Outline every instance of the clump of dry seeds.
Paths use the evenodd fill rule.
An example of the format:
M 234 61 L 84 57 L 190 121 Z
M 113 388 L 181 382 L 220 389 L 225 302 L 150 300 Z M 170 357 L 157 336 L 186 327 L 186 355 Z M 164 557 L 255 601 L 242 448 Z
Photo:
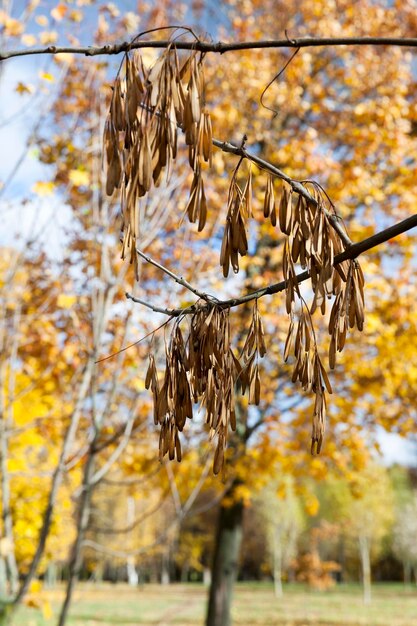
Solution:
M 207 217 L 207 203 L 202 176 L 202 163 L 212 163 L 213 136 L 210 115 L 206 107 L 203 67 L 204 54 L 191 50 L 181 62 L 172 42 L 164 50 L 150 69 L 146 68 L 138 51 L 128 52 L 116 79 L 104 134 L 104 150 L 107 169 L 106 192 L 111 196 L 116 189 L 120 193 L 123 231 L 122 258 L 129 257 L 138 275 L 136 247 L 140 223 L 140 198 L 161 182 L 163 171 L 168 176 L 177 154 L 178 130 L 183 131 L 188 149 L 188 160 L 193 173 L 189 199 L 185 210 L 190 222 L 197 222 L 199 232 L 204 228 Z M 312 317 L 317 309 L 325 316 L 327 299 L 334 298 L 328 328 L 330 336 L 329 367 L 335 368 L 337 351 L 343 351 L 348 327 L 362 330 L 364 321 L 364 279 L 358 260 L 346 260 L 335 265 L 335 258 L 345 250 L 350 241 L 335 223 L 337 219 L 333 205 L 320 186 L 313 182 L 295 183 L 272 168 L 268 172 L 262 214 L 284 234 L 283 259 L 286 308 L 290 320 L 284 352 L 285 362 L 292 353 L 295 360 L 292 382 L 299 381 L 305 391 L 315 395 L 312 432 L 312 452 L 320 452 L 326 423 L 326 394 L 333 391 L 319 354 Z M 193 404 L 198 403 L 203 408 L 211 437 L 218 437 L 213 466 L 215 474 L 222 470 L 229 429 L 236 429 L 235 387 L 249 391 L 249 403 L 259 405 L 260 399 L 259 359 L 266 353 L 263 327 L 256 299 L 252 319 L 240 361 L 233 353 L 231 345 L 229 309 L 219 303 L 199 302 L 192 313 L 187 338 L 183 337 L 180 317 L 175 322 L 165 352 L 165 370 L 162 385 L 159 381 L 154 356 L 150 355 L 146 383 L 153 393 L 155 424 L 160 425 L 160 456 L 181 459 L 180 433 L 193 414 Z M 234 170 L 229 189 L 226 220 L 220 256 L 224 277 L 228 276 L 230 265 L 236 274 L 239 270 L 239 257 L 248 253 L 247 227 L 252 211 L 253 180 L 250 159 L 244 152 Z M 301 294 L 295 264 L 309 272 L 313 294 L 312 304 L 308 306 Z M 250 162 L 243 186 L 238 182 L 243 161 Z M 274 178 L 284 178 L 278 199 L 274 187 Z
M 185 134 L 185 141 L 189 148 L 189 161 L 194 173 L 193 185 L 187 211 L 190 221 L 198 221 L 201 231 L 206 221 L 207 209 L 200 165 L 204 162 L 212 163 L 212 130 L 210 116 L 204 105 L 203 55 L 192 50 L 181 64 L 176 49 L 171 44 L 163 52 L 151 68 L 146 68 L 138 51 L 126 53 L 113 89 L 113 94 L 104 133 L 104 150 L 107 169 L 106 191 L 109 196 L 119 189 L 121 200 L 123 242 L 122 249 L 122 258 L 129 257 L 138 277 L 138 261 L 136 251 L 136 242 L 139 236 L 140 216 L 139 199 L 148 193 L 153 185 L 157 186 L 161 183 L 163 171 L 168 174 L 177 155 L 178 129 L 182 129 Z

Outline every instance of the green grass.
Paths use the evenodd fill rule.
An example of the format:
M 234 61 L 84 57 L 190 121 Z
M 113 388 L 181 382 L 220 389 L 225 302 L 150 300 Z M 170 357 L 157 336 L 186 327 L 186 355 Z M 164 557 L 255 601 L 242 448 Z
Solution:
M 315 592 L 298 585 L 285 586 L 283 599 L 274 598 L 272 584 L 242 583 L 237 586 L 233 606 L 233 622 L 235 626 L 409 626 L 417 623 L 417 588 L 404 589 L 403 585 L 374 585 L 371 606 L 364 606 L 360 586 L 340 586 L 328 592 Z M 112 625 L 127 626 L 203 626 L 207 590 L 201 585 L 177 585 L 165 586 L 149 585 L 133 590 L 124 585 L 101 585 L 79 584 L 73 601 L 68 624 L 72 626 L 108 626 Z M 17 613 L 11 626 L 55 626 L 59 603 L 63 594 L 63 589 L 45 592 L 52 605 L 55 617 L 46 621 L 40 612 L 33 609 L 23 608 Z

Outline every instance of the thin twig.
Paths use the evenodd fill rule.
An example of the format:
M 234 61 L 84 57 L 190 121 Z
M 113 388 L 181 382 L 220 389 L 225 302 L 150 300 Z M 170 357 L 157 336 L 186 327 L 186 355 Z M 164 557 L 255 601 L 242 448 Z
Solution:
M 131 300 L 144 306 L 157 313 L 159 313 L 164 314 L 168 316 L 172 316 L 172 313 L 170 309 L 162 308 L 164 307 L 159 307 L 148 302 L 131 294 L 128 292 L 125 293 L 126 298 Z
M 136 248 L 136 251 L 138 255 L 149 263 L 153 265 L 169 276 L 178 284 L 184 287 L 193 293 L 193 294 L 207 302 L 212 302 L 214 298 L 206 294 L 193 287 L 188 281 L 183 278 L 176 275 L 170 270 L 153 259 L 148 255 Z
M 209 472 L 211 465 L 211 456 L 207 453 L 205 464 L 200 475 L 199 479 L 184 505 L 183 508 L 183 514 L 184 516 L 189 513 L 203 486 Z
M 230 142 L 217 140 L 213 137 L 212 144 L 226 153 L 230 153 L 240 157 L 241 159 L 246 158 L 262 169 L 268 171 L 277 177 L 287 182 L 295 192 L 302 196 L 311 204 L 316 207 L 320 204 L 309 192 L 301 182 L 293 179 L 284 172 L 271 163 L 246 150 L 247 137 L 245 134 L 239 147 Z M 325 214 L 331 225 L 340 238 L 346 248 L 353 244 L 340 222 L 340 218 L 335 214 L 328 211 L 322 206 L 320 208 Z M 146 110 L 154 113 L 159 117 L 160 113 L 142 102 L 139 106 Z M 308 182 L 319 187 L 327 197 L 330 203 L 332 203 L 326 192 L 317 182 L 308 180 L 303 182 Z M 175 123 L 180 130 L 184 131 L 183 127 L 180 123 Z M 240 162 L 235 169 L 235 174 L 238 169 Z M 142 303 L 146 306 L 148 304 Z
M 266 109 L 274 113 L 274 119 L 278 115 L 278 111 L 275 109 L 273 109 L 268 106 L 264 104 L 263 100 L 270 86 L 277 80 L 278 80 L 283 73 L 298 53 L 301 48 L 297 48 L 295 51 L 280 70 L 270 81 L 266 86 L 263 91 L 260 98 L 260 104 Z
M 303 197 L 311 204 L 317 207 L 319 203 L 299 181 L 293 179 L 284 172 L 269 162 L 248 151 L 243 147 L 237 146 L 229 142 L 222 142 L 216 139 L 212 140 L 213 145 L 219 148 L 224 152 L 229 153 L 246 158 L 257 165 L 261 168 L 268 171 L 288 183 L 295 192 Z M 333 228 L 337 233 L 346 248 L 351 246 L 352 242 L 340 223 L 339 218 L 334 214 L 321 207 Z
M 166 472 L 168 477 L 171 494 L 174 505 L 176 516 L 178 519 L 182 517 L 182 505 L 181 500 L 173 471 L 172 466 L 170 462 L 165 462 L 164 464 Z
M 113 353 L 95 361 L 95 364 L 105 361 L 112 358 L 134 346 L 135 346 L 147 339 L 149 337 L 153 335 L 162 328 L 166 326 L 172 320 L 170 318 L 164 322 L 160 325 L 138 340 L 128 345 L 114 353 Z M 125 294 L 127 298 L 139 303 L 144 304 L 140 300 L 135 298 L 126 292 Z
M 222 54 L 233 51 L 264 49 L 354 46 L 394 46 L 416 48 L 417 44 L 417 38 L 383 37 L 341 37 L 337 38 L 327 37 L 318 38 L 306 37 L 307 38 L 292 39 L 286 38 L 282 39 L 229 43 L 222 42 L 212 43 L 201 41 L 184 42 L 168 40 L 159 40 L 127 42 L 111 45 L 106 45 L 98 47 L 90 46 L 57 46 L 53 45 L 40 48 L 32 48 L 21 50 L 13 50 L 0 52 L 0 61 L 16 57 L 49 54 L 53 55 L 65 53 L 74 54 L 79 54 L 91 57 L 101 55 L 116 55 L 136 49 L 149 48 L 157 48 L 162 49 L 171 46 L 179 50 L 196 50 L 206 53 L 212 52 Z
M 176 317 L 181 314 L 190 314 L 196 311 L 198 309 L 195 305 L 182 309 L 180 314 L 178 309 L 167 309 L 153 305 L 127 292 L 125 294 L 126 298 L 131 300 L 136 303 L 138 303 L 152 310 L 157 313 L 165 314 L 171 318 Z M 149 335 L 157 331 L 152 331 Z

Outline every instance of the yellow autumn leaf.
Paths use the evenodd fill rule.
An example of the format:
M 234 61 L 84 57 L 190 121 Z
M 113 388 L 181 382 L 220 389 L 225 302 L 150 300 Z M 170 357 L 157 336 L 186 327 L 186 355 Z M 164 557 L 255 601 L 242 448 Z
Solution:
M 15 91 L 21 95 L 28 93 L 32 93 L 33 91 L 33 86 L 29 84 L 26 84 L 20 81 L 19 81 L 16 86 Z
M 37 181 L 32 187 L 32 192 L 40 196 L 48 196 L 53 194 L 54 188 L 54 183 L 51 181 L 45 182 L 47 181 Z
M 48 601 L 44 601 L 42 604 L 42 611 L 43 617 L 45 620 L 49 620 L 53 617 L 53 613 L 52 608 L 49 602 Z
M 45 72 L 40 72 L 39 75 L 40 78 L 46 81 L 50 82 L 54 82 L 55 78 L 54 77 L 51 73 Z
M 68 8 L 64 5 L 62 4 L 58 4 L 57 6 L 50 11 L 51 17 L 57 21 L 61 21 L 64 17 L 67 12 Z
M 72 307 L 76 301 L 76 296 L 72 295 L 64 294 L 60 294 L 57 299 L 57 303 L 58 307 L 66 309 L 68 309 Z
M 44 45 L 55 44 L 58 38 L 58 33 L 55 31 L 45 31 L 40 34 L 40 42 Z
M 63 63 L 70 65 L 74 60 L 74 55 L 70 53 L 59 53 L 55 55 L 54 56 L 54 61 L 57 63 Z
M 40 15 L 36 17 L 35 20 L 39 26 L 46 27 L 49 23 L 48 17 L 44 15 Z
M 134 384 L 136 391 L 144 391 L 145 389 L 145 384 L 143 379 L 141 378 L 137 378 Z
M 7 464 L 7 468 L 8 472 L 12 473 L 15 472 L 24 471 L 25 467 L 25 464 L 24 459 L 19 458 L 16 458 L 12 459 L 8 459 Z
M 319 509 L 319 502 L 317 498 L 314 494 L 310 494 L 306 497 L 305 504 L 305 509 L 308 515 L 312 516 L 316 515 Z
M 21 38 L 21 42 L 26 46 L 30 47 L 36 45 L 37 41 L 37 39 L 34 35 L 30 34 L 23 34 Z
M 77 187 L 89 185 L 90 181 L 90 177 L 87 171 L 75 169 L 69 171 L 69 179 L 72 184 Z
M 282 483 L 278 488 L 276 492 L 278 498 L 283 499 L 286 497 L 287 493 L 287 487 L 285 483 Z
M 40 592 L 42 588 L 42 584 L 40 580 L 32 580 L 30 584 L 29 591 L 31 593 L 38 593 Z
M 77 23 L 81 22 L 83 18 L 83 12 L 79 10 L 72 10 L 70 14 L 69 15 L 70 20 Z
M 5 29 L 5 32 L 7 35 L 16 37 L 21 35 L 23 32 L 23 25 L 19 20 L 12 18 L 7 18 L 7 19 L 4 25 Z

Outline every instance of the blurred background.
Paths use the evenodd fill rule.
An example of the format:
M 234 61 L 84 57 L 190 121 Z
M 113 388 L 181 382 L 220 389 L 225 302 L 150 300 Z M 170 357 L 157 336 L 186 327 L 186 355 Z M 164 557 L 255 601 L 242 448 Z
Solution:
M 0 63 L 0 491 L 0 624 L 203 624 L 223 626 L 230 624 L 356 624 L 410 626 L 417 617 L 417 453 L 416 430 L 417 337 L 415 233 L 410 231 L 360 258 L 366 281 L 366 317 L 364 333 L 352 332 L 331 379 L 326 439 L 320 456 L 310 456 L 311 399 L 291 382 L 291 364 L 282 363 L 288 320 L 281 294 L 258 301 L 266 336 L 267 353 L 260 364 L 261 403 L 249 408 L 247 396 L 237 399 L 237 432 L 230 437 L 224 474 L 212 476 L 214 445 L 209 439 L 203 409 L 196 409 L 182 436 L 182 462 L 159 461 L 151 394 L 144 388 L 150 350 L 161 372 L 170 326 L 156 330 L 167 319 L 125 299 L 125 291 L 162 308 L 190 305 L 190 294 L 152 265 L 141 263 L 137 282 L 130 264 L 120 259 L 120 200 L 106 196 L 102 159 L 103 129 L 121 56 L 85 56 L 72 53 L 11 58 Z M 364 46 L 302 49 L 260 100 L 263 90 L 289 58 L 292 51 L 258 49 L 205 56 L 205 95 L 215 139 L 240 143 L 246 133 L 247 147 L 298 180 L 316 180 L 327 192 L 355 242 L 411 215 L 416 207 L 417 117 L 415 53 L 409 48 Z M 414 36 L 417 24 L 416 1 L 285 0 L 114 2 L 87 0 L 4 0 L 0 4 L 0 47 L 3 51 L 36 47 L 102 45 L 129 40 L 140 32 L 170 25 L 187 26 L 206 41 L 249 41 L 288 37 Z M 249 222 L 249 255 L 242 259 L 240 274 L 224 279 L 219 264 L 229 185 L 238 158 L 217 150 L 204 174 L 209 219 L 202 234 L 183 217 L 191 183 L 186 146 L 182 142 L 171 175 L 140 201 L 140 249 L 168 268 L 216 297 L 233 296 L 282 280 L 282 235 L 262 218 L 267 176 L 253 167 L 254 219 Z M 234 349 L 241 352 L 251 321 L 252 305 L 235 308 L 231 317 Z M 148 33 L 147 39 L 193 38 L 179 28 Z M 325 357 L 329 342 L 325 319 L 317 317 L 319 345 Z M 153 66 L 159 51 L 145 48 L 140 52 L 145 67 Z

